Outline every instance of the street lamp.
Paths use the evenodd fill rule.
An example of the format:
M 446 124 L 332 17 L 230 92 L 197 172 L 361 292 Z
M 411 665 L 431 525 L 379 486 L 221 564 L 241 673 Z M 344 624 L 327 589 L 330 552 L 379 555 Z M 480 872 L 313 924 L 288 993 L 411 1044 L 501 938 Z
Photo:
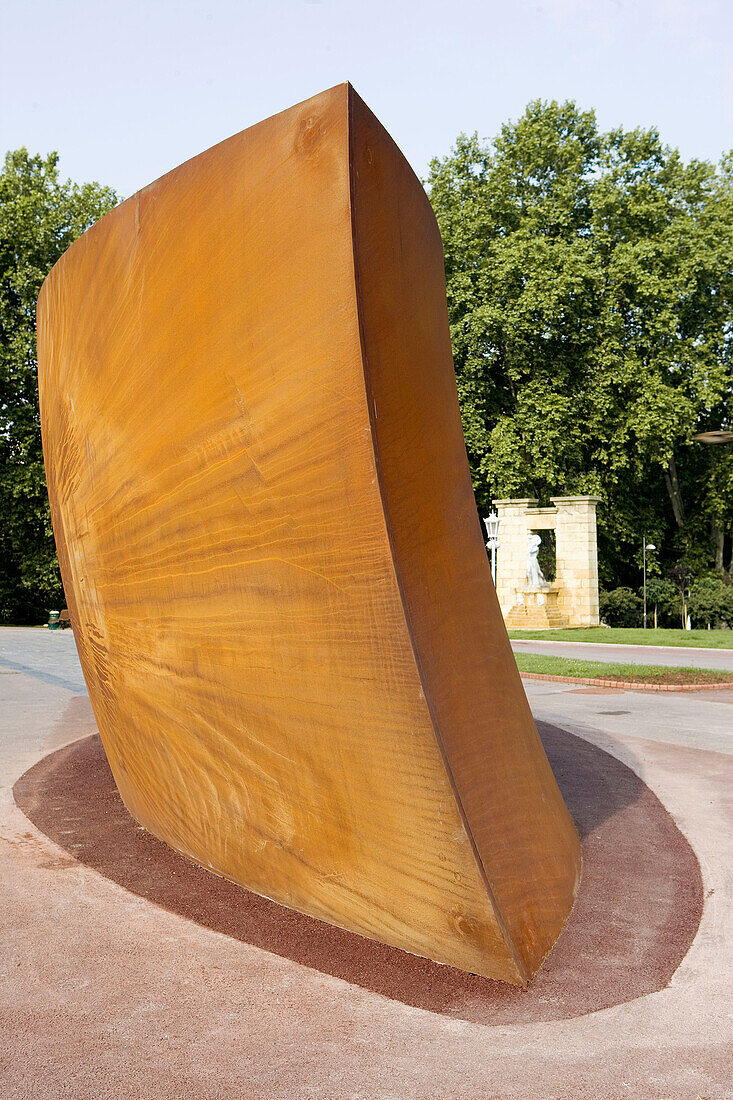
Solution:
M 647 582 L 646 555 L 647 551 L 652 551 L 656 550 L 655 544 L 647 543 L 646 536 L 644 536 L 643 543 L 643 628 L 647 629 Z
M 488 537 L 487 547 L 491 552 L 491 569 L 494 585 L 496 585 L 496 552 L 499 546 L 498 534 L 500 522 L 497 512 L 493 511 L 484 521 Z

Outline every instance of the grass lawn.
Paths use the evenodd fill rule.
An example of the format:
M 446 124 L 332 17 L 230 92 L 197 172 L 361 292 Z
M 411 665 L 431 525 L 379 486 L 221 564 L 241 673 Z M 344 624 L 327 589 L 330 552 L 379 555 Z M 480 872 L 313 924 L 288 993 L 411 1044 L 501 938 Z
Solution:
M 565 676 L 592 679 L 600 679 L 665 684 L 697 684 L 723 682 L 733 682 L 733 674 L 726 671 L 579 660 L 543 654 L 514 654 L 520 672 Z
M 698 648 L 733 649 L 733 630 L 695 630 L 667 629 L 617 628 L 598 627 L 584 629 L 578 628 L 547 630 L 510 630 L 509 637 L 519 640 L 546 640 L 576 642 L 598 642 L 610 644 L 634 644 L 664 646 L 680 646 Z

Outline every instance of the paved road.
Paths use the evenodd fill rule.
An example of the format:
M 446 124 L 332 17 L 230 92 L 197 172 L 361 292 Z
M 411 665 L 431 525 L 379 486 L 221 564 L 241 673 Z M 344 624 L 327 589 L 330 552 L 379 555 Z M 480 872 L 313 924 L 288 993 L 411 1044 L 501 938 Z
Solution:
M 0 674 L 22 673 L 50 686 L 60 687 L 75 694 L 86 694 L 86 688 L 73 639 L 73 633 L 70 629 L 50 631 L 44 627 L 0 627 Z
M 703 649 L 688 647 L 663 647 L 615 644 L 513 639 L 511 644 L 516 653 L 532 653 L 586 660 L 715 669 L 733 672 L 733 650 Z
M 729 793 L 733 775 L 733 692 L 657 695 L 536 681 L 524 682 L 535 716 L 580 735 L 623 761 L 660 797 L 698 856 L 706 898 L 702 922 L 687 954 L 665 989 L 596 1011 L 543 1021 L 516 1019 L 494 1026 L 409 1005 L 290 958 L 213 930 L 157 904 L 73 857 L 77 844 L 50 841 L 18 808 L 11 793 L 15 780 L 46 753 L 95 731 L 71 633 L 0 628 L 0 972 L 0 1031 L 6 1036 L 0 1067 L 0 1096 L 16 1100 L 43 1095 L 46 1100 L 139 1100 L 186 1095 L 195 1100 L 238 1100 L 242 1095 L 284 1100 L 432 1100 L 436 1097 L 515 1100 L 618 1100 L 629 1097 L 730 1100 L 729 1065 L 733 1003 L 727 975 L 733 939 L 733 840 Z M 626 810 L 620 807 L 618 830 L 623 843 Z M 79 770 L 72 782 L 84 785 L 86 772 Z
M 524 680 L 524 687 L 536 719 L 558 725 L 593 740 L 608 736 L 632 739 L 639 737 L 662 744 L 727 754 L 733 753 L 733 690 L 720 690 L 690 694 L 679 692 L 652 693 L 577 686 L 559 682 Z
M 0 627 L 0 670 L 25 672 L 50 685 L 56 685 L 77 693 L 85 693 L 86 689 L 70 631 L 49 631 L 44 628 Z M 718 669 L 733 672 L 733 650 L 699 649 L 680 647 L 656 647 L 534 640 L 528 641 L 514 639 L 511 644 L 516 653 L 554 654 L 560 656 L 588 660 Z
M 683 693 L 652 693 L 612 691 L 608 696 L 593 693 L 584 688 L 549 682 L 526 680 L 525 687 L 536 718 L 561 725 L 571 722 L 579 730 L 599 729 L 613 735 L 638 736 L 641 728 L 646 739 L 720 752 L 733 752 L 733 691 L 698 692 L 692 697 Z M 24 674 L 40 685 L 59 688 L 74 695 L 86 695 L 86 689 L 71 630 L 51 632 L 42 628 L 0 627 L 0 675 Z M 613 650 L 613 654 L 604 656 L 605 660 L 615 660 L 616 651 L 633 650 L 635 655 L 647 647 L 548 642 L 514 642 L 515 651 L 547 652 L 551 646 L 574 650 L 564 655 L 571 656 L 582 650 Z M 724 654 L 729 664 L 718 666 L 733 669 L 733 651 L 704 651 L 705 655 Z M 688 656 L 691 651 L 678 648 L 671 652 Z M 665 663 L 678 664 L 676 658 Z M 697 667 L 712 667 L 701 662 Z M 525 649 L 537 645 L 543 648 Z M 664 651 L 654 648 L 654 654 Z M 656 659 L 643 663 L 657 663 Z

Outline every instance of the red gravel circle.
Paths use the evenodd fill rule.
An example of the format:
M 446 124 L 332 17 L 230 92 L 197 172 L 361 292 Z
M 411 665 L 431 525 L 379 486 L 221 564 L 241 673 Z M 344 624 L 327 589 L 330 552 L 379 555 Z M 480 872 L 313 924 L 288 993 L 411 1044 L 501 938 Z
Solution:
M 208 928 L 395 1000 L 433 1012 L 483 1024 L 522 1023 L 571 1018 L 645 996 L 667 985 L 695 937 L 702 913 L 703 893 L 699 865 L 692 849 L 664 807 L 633 770 L 599 748 L 559 728 L 540 723 L 540 731 L 554 772 L 583 841 L 583 876 L 578 899 L 560 939 L 528 990 L 524 991 L 431 962 L 344 931 L 264 899 L 194 865 L 138 826 L 120 800 L 98 736 L 86 737 L 43 758 L 15 783 L 15 802 L 40 831 L 82 863 L 135 894 Z

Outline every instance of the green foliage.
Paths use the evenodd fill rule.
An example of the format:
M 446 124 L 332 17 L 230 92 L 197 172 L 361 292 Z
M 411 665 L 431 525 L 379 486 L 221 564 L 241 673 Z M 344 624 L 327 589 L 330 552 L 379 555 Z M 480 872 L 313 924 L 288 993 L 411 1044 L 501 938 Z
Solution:
M 643 616 L 643 600 L 628 587 L 620 587 L 610 591 L 600 591 L 600 617 L 603 622 L 612 627 L 634 627 L 639 625 Z
M 693 623 L 697 626 L 716 626 L 720 624 L 725 624 L 729 626 L 733 623 L 733 585 L 726 583 L 719 576 L 705 576 L 695 580 L 691 586 L 688 603 L 688 607 Z
M 57 155 L 30 156 L 24 148 L 7 154 L 0 177 L 0 517 L 0 621 L 30 622 L 42 620 L 50 609 L 64 603 L 53 541 L 45 483 L 39 423 L 35 334 L 35 307 L 42 282 L 54 263 L 76 238 L 118 202 L 116 194 L 108 188 L 95 183 L 80 185 L 59 181 Z
M 692 570 L 686 561 L 680 561 L 674 567 L 669 570 L 669 578 L 676 588 L 678 596 L 678 607 L 680 612 L 681 624 L 684 630 L 687 624 L 688 610 L 688 603 L 690 588 L 694 575 Z
M 656 612 L 657 622 L 665 626 L 679 623 L 681 611 L 681 604 L 677 588 L 671 580 L 654 576 L 647 579 L 647 602 L 650 624 L 654 623 L 654 612 Z
M 651 130 L 599 132 L 593 112 L 580 112 L 573 103 L 532 102 L 517 123 L 505 125 L 492 147 L 462 134 L 450 156 L 432 162 L 428 190 L 443 235 L 451 332 L 463 422 L 476 496 L 482 510 L 495 498 L 592 493 L 604 498 L 599 510 L 600 572 L 605 585 L 638 584 L 643 532 L 660 547 L 665 567 L 683 552 L 698 570 L 714 564 L 713 532 L 733 529 L 733 451 L 689 442 L 696 431 L 730 423 L 733 317 L 733 159 L 725 159 L 718 170 L 706 162 L 685 162 Z
M 656 683 L 673 685 L 703 683 L 729 683 L 733 678 L 731 673 L 725 671 L 682 667 L 646 665 L 628 663 L 582 660 L 543 654 L 523 654 L 515 654 L 515 659 L 520 673 L 560 676 L 587 679 L 614 680 L 622 682 Z

